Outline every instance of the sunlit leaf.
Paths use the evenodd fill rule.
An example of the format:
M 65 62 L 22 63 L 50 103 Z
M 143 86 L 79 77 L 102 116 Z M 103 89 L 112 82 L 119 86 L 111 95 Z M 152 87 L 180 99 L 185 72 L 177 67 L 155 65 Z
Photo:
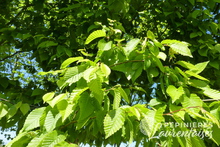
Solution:
M 76 61 L 81 60 L 84 58 L 82 57 L 72 57 L 74 58 L 69 58 L 67 59 L 62 63 L 60 68 L 63 69 L 70 65 L 72 63 Z
M 105 31 L 101 30 L 97 30 L 93 32 L 88 36 L 88 37 L 85 42 L 85 44 L 88 44 L 95 39 L 101 37 L 105 37 L 106 35 Z
M 188 47 L 188 43 L 184 42 L 182 42 L 175 40 L 163 40 L 162 43 L 163 44 L 170 46 L 170 48 L 171 48 L 176 52 L 184 56 L 187 56 L 192 57 L 192 55 L 190 49 Z
M 104 120 L 104 124 L 105 138 L 107 138 L 114 134 L 116 132 L 120 129 L 121 129 L 124 123 L 125 119 L 125 114 L 123 110 L 119 108 L 119 109 L 112 110 L 105 116 Z
M 46 107 L 43 107 L 36 109 L 31 112 L 27 117 L 26 119 L 23 127 L 22 130 L 25 131 L 31 130 L 40 126 L 40 119 Z

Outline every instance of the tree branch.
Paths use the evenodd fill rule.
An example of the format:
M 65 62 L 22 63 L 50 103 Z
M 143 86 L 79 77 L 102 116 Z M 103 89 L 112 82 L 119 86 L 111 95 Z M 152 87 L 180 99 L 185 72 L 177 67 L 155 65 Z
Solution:
M 17 54 L 24 52 L 26 51 L 18 51 L 13 54 L 2 59 L 0 59 L 0 63 L 1 62 L 16 55 Z

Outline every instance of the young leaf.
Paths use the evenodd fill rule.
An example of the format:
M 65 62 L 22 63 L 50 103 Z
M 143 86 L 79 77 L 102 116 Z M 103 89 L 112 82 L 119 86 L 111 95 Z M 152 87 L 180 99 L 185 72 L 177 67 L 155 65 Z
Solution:
M 104 65 L 102 62 L 100 67 L 102 72 L 103 72 L 106 77 L 108 77 L 110 75 L 111 71 L 111 69 L 105 64 Z
M 105 31 L 101 30 L 97 30 L 93 32 L 88 36 L 88 37 L 85 42 L 85 44 L 88 44 L 95 39 L 101 37 L 105 37 L 106 35 Z
M 172 50 L 184 56 L 187 56 L 192 57 L 191 51 L 190 51 L 188 47 L 188 43 L 184 42 L 182 42 L 175 40 L 164 40 L 160 43 L 170 46 L 170 48 L 174 49 Z
M 40 126 L 40 119 L 46 107 L 42 107 L 37 109 L 36 109 L 31 112 L 27 117 L 24 123 L 24 127 L 23 125 L 22 131 L 27 131 L 31 130 Z
M 166 91 L 172 99 L 172 103 L 173 103 L 183 95 L 184 93 L 183 87 L 181 86 L 177 89 L 175 86 L 171 85 L 169 85 Z
M 73 58 L 69 58 L 64 61 L 61 65 L 60 69 L 63 69 L 70 65 L 72 63 L 76 61 L 81 60 L 84 58 L 82 57 L 71 57 Z
M 115 133 L 120 129 L 121 129 L 124 124 L 125 118 L 125 114 L 124 110 L 123 110 L 119 108 L 120 109 L 115 109 L 111 111 L 105 116 L 104 120 L 104 124 L 105 138 L 107 138 L 114 134 Z
M 164 52 L 158 52 L 160 53 L 156 56 L 159 58 L 163 60 L 164 62 L 166 60 L 167 56 Z
M 46 93 L 43 97 L 44 102 L 48 102 L 49 101 L 54 97 L 55 93 L 53 92 L 49 92 L 51 93 Z

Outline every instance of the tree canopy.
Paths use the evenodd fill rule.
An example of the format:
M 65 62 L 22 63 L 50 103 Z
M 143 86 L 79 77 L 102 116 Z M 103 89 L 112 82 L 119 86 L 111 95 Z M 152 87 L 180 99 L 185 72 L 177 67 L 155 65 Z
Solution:
M 10 147 L 19 146 L 68 146 L 72 147 L 84 144 L 100 146 L 109 144 L 118 146 L 122 143 L 128 144 L 134 142 L 138 145 L 149 146 L 218 146 L 220 142 L 220 126 L 219 122 L 220 116 L 220 37 L 220 0 L 156 0 L 152 1 L 144 0 L 18 0 L 1 0 L 0 5 L 0 112 L 0 126 L 3 131 L 9 128 L 16 128 L 17 136 L 6 146 Z M 194 131 L 193 136 L 175 136 L 171 134 Z M 179 124 L 202 124 L 198 126 L 188 126 Z M 200 131 L 204 136 L 194 135 Z M 170 131 L 171 135 L 161 134 Z

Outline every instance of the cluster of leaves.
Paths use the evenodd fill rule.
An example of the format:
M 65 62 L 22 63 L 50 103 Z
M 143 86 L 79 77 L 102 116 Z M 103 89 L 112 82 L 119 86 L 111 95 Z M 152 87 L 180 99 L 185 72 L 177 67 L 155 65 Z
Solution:
M 132 143 L 135 139 L 137 146 L 142 142 L 145 146 L 159 144 L 163 146 L 192 146 L 198 144 L 201 146 L 206 146 L 203 139 L 208 140 L 209 138 L 218 145 L 220 144 L 219 136 L 217 132 L 220 130 L 219 117 L 219 102 L 205 103 L 207 97 L 218 100 L 220 96 L 220 92 L 209 87 L 209 80 L 199 74 L 206 68 L 209 61 L 195 64 L 195 65 L 185 61 L 177 61 L 173 66 L 165 66 L 162 61 L 167 60 L 176 54 L 193 58 L 187 43 L 175 40 L 165 40 L 158 42 L 152 32 L 148 31 L 147 36 L 143 39 L 134 38 L 125 42 L 115 41 L 107 39 L 106 31 L 98 30 L 90 34 L 85 43 L 88 44 L 97 38 L 104 37 L 104 39 L 99 40 L 97 45 L 98 51 L 93 61 L 82 56 L 69 58 L 61 64 L 60 70 L 40 73 L 42 74 L 59 74 L 60 77 L 57 83 L 61 90 L 47 93 L 43 97 L 43 101 L 49 105 L 35 109 L 28 115 L 22 128 L 17 137 L 12 140 L 7 146 L 60 146 L 64 144 L 68 146 L 77 146 L 70 143 L 86 143 L 98 146 L 109 144 L 115 144 L 119 145 L 123 142 L 128 143 Z M 195 136 L 191 138 L 183 137 L 158 137 L 158 133 L 163 130 L 158 124 L 166 122 L 166 121 L 179 123 L 190 122 L 211 123 L 213 132 L 208 138 L 199 138 L 199 136 Z M 134 104 L 130 94 L 133 89 L 136 91 L 142 91 L 143 95 L 147 93 L 143 87 L 136 81 L 141 81 L 145 84 L 156 84 L 159 90 L 155 94 L 159 95 L 146 101 L 147 103 Z M 121 77 L 114 79 L 110 78 L 113 73 L 117 74 L 117 72 L 122 73 L 128 82 L 120 82 Z M 186 127 L 175 127 L 175 131 L 191 131 Z M 164 51 L 168 49 L 172 50 L 168 55 Z M 201 130 L 206 132 L 207 128 L 203 125 Z M 148 83 L 144 82 L 148 78 Z M 141 77 L 142 72 L 145 76 Z M 139 95 L 133 94 L 137 97 Z
M 53 130 L 57 130 L 48 136 L 64 135 L 63 140 L 70 142 L 92 142 L 96 140 L 100 145 L 107 134 L 108 138 L 104 143 L 118 144 L 122 142 L 132 141 L 132 137 L 138 142 L 147 136 L 157 136 L 159 129 L 152 126 L 156 135 L 144 132 L 145 136 L 135 127 L 146 118 L 144 111 L 154 114 L 158 108 L 166 105 L 163 112 L 164 121 L 173 121 L 173 119 L 167 119 L 167 114 L 178 114 L 181 118 L 185 118 L 184 110 L 193 118 L 203 116 L 206 111 L 214 115 L 218 120 L 219 106 L 218 102 L 213 103 L 206 98 L 219 99 L 220 79 L 219 59 L 220 47 L 219 42 L 220 0 L 167 0 L 163 1 L 159 0 L 150 1 L 146 0 L 110 0 L 106 1 L 88 0 L 5 0 L 0 2 L 0 81 L 0 125 L 3 130 L 17 125 L 17 133 L 21 130 L 29 113 L 39 107 L 45 107 L 41 116 L 42 120 L 39 125 L 41 129 L 45 121 L 44 116 L 50 112 L 54 117 L 59 113 L 61 117 L 57 116 Z M 105 127 L 91 135 L 91 131 L 97 116 L 101 117 L 99 124 L 101 124 L 108 113 L 111 118 L 116 114 L 122 115 L 120 124 L 117 132 L 108 132 Z M 91 115 L 85 117 L 86 121 L 81 119 L 83 127 L 79 130 L 78 120 L 83 118 L 80 113 L 82 105 L 79 100 L 86 95 L 91 98 L 95 106 L 91 108 Z M 71 104 L 71 111 L 65 115 L 57 108 L 58 102 L 47 100 L 43 101 L 42 96 L 46 93 L 54 91 L 54 98 L 64 100 Z M 68 100 L 74 89 L 84 90 L 75 101 Z M 26 144 L 33 138 L 50 131 L 42 130 L 38 132 L 37 124 L 33 130 L 37 130 L 33 136 L 27 137 Z M 205 145 L 219 144 L 218 138 L 215 134 L 213 141 L 204 139 Z M 47 74 L 40 76 L 36 74 L 38 70 L 49 71 L 54 74 Z M 198 116 L 193 115 L 192 108 L 197 106 Z M 182 145 L 191 141 L 178 139 L 179 142 L 183 141 Z M 93 41 L 98 37 L 105 37 L 99 41 Z M 65 131 L 77 126 L 77 130 L 69 131 Z M 129 127 L 133 129 L 133 133 L 127 132 Z M 126 104 L 131 108 L 120 108 Z M 66 125 L 64 130 L 56 129 Z M 55 98 L 61 94 L 64 94 L 62 98 Z M 72 137 L 77 131 L 79 136 Z M 124 110 L 118 113 L 118 108 Z M 131 125 L 130 121 L 138 123 Z M 62 63 L 61 70 L 57 69 Z M 59 75 L 61 80 L 56 82 Z M 187 97 L 194 101 L 187 101 Z M 85 77 L 84 72 L 90 75 Z M 135 104 L 147 104 L 148 106 L 140 105 Z M 213 130 L 218 130 L 215 125 Z M 190 121 L 188 117 L 184 121 Z M 89 137 L 85 137 L 85 131 Z M 177 40 L 168 40 L 170 38 Z M 99 87 L 98 91 L 95 87 Z

